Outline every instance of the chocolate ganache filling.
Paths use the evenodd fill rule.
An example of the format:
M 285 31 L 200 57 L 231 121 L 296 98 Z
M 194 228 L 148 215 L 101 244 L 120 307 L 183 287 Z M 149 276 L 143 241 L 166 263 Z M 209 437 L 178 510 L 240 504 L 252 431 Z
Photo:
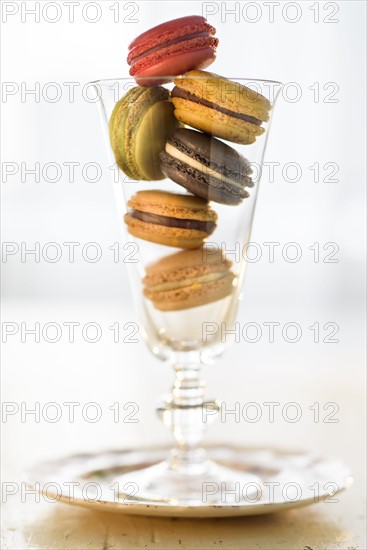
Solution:
M 179 87 L 175 86 L 172 91 L 171 95 L 174 97 L 180 98 L 194 102 L 205 106 L 232 117 L 260 126 L 262 123 L 262 121 L 256 118 L 242 113 L 238 113 L 225 108 L 207 100 L 199 97 Z
M 134 210 L 130 212 L 131 217 L 147 223 L 162 225 L 168 227 L 197 230 L 209 233 L 213 231 L 216 227 L 216 223 L 212 221 L 205 221 L 186 219 L 173 218 L 145 212 Z

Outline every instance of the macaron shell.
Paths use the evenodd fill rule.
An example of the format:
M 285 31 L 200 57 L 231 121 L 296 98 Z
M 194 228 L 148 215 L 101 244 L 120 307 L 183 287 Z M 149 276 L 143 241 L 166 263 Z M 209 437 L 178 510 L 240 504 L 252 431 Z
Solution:
M 152 292 L 148 289 L 144 289 L 145 296 L 149 298 L 157 309 L 163 311 L 175 311 L 187 309 L 204 305 L 217 301 L 226 297 L 232 293 L 234 289 L 233 283 L 235 278 L 234 273 L 229 273 L 220 278 L 210 282 L 201 284 L 199 283 L 174 290 L 163 292 Z
M 218 249 L 210 249 L 205 246 L 195 250 L 185 251 L 178 252 L 162 258 L 153 264 L 149 265 L 146 269 L 146 275 L 143 281 L 144 285 L 151 288 L 167 282 L 180 282 L 197 277 L 201 277 L 213 273 L 225 273 L 231 268 L 232 264 L 226 257 L 222 250 Z
M 203 16 L 193 15 L 195 16 L 186 16 L 165 22 L 150 29 L 141 34 L 130 43 L 129 48 L 130 55 L 133 50 L 136 50 L 136 54 L 140 55 L 147 49 L 181 36 L 190 35 L 196 33 L 207 32 L 211 34 L 215 34 L 215 29 L 207 21 Z M 128 58 L 128 62 L 129 64 L 132 58 Z
M 192 49 L 186 50 L 187 44 L 182 43 L 181 49 L 174 52 L 167 48 L 162 53 L 162 59 L 157 58 L 154 54 L 145 60 L 144 64 L 140 64 L 136 68 L 135 64 L 130 70 L 130 75 L 134 77 L 137 84 L 144 87 L 154 86 L 170 82 L 174 79 L 177 74 L 182 74 L 194 67 L 204 69 L 213 63 L 216 57 L 215 49 L 211 46 L 204 45 L 196 50 Z
M 129 114 L 128 106 L 137 102 L 139 98 L 143 93 L 143 89 L 136 87 L 127 92 L 116 104 L 112 113 L 109 123 L 109 133 L 112 150 L 113 150 L 116 162 L 120 169 L 129 177 L 133 179 L 139 179 L 139 172 L 134 163 L 129 165 L 126 160 L 127 142 L 126 121 L 127 121 Z
M 143 116 L 133 139 L 131 154 L 131 163 L 135 163 L 139 167 L 140 179 L 145 180 L 158 180 L 162 179 L 162 173 L 160 168 L 159 155 L 168 136 L 180 125 L 174 116 L 174 107 L 170 101 L 164 100 L 156 103 L 151 106 Z
M 233 265 L 226 257 L 223 250 L 217 247 L 213 248 L 206 245 L 199 249 L 190 252 L 184 251 L 177 252 L 161 258 L 157 261 L 147 266 L 146 271 L 150 275 L 168 271 L 185 269 L 188 267 L 198 269 L 201 274 L 203 264 L 205 266 L 215 264 L 221 266 L 225 265 L 227 267 Z
M 197 103 L 179 98 L 171 98 L 175 108 L 174 115 L 179 121 L 202 131 L 235 143 L 246 144 L 250 144 L 255 142 L 256 138 L 264 133 L 264 128 L 233 117 Z
M 155 190 L 139 191 L 128 200 L 128 207 L 145 212 L 149 212 L 158 215 L 183 219 L 188 219 L 204 221 L 217 221 L 217 215 L 210 207 L 206 201 L 196 196 L 172 193 Z
M 193 249 L 201 247 L 203 240 L 209 235 L 205 232 L 196 230 L 178 228 L 148 223 L 134 218 L 127 213 L 124 217 L 125 224 L 127 224 L 129 233 L 137 238 L 167 246 L 188 249 Z

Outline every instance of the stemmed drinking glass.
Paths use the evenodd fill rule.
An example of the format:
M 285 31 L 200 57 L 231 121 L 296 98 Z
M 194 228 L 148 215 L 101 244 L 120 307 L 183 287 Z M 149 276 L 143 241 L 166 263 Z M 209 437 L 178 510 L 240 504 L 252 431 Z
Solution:
M 172 265 L 170 255 L 178 253 L 177 249 L 134 238 L 128 234 L 122 220 L 130 197 L 138 191 L 157 189 L 165 192 L 184 193 L 183 188 L 167 178 L 152 182 L 131 180 L 116 168 L 113 179 L 116 206 L 121 217 L 121 238 L 132 244 L 134 262 L 130 263 L 131 286 L 146 342 L 153 354 L 173 367 L 175 378 L 171 392 L 157 407 L 158 415 L 172 432 L 176 444 L 171 450 L 159 447 L 85 453 L 42 463 L 31 468 L 28 473 L 28 485 L 51 500 L 125 513 L 163 516 L 210 517 L 262 514 L 326 500 L 351 484 L 353 479 L 349 468 L 338 459 L 320 457 L 310 452 L 216 444 L 206 448 L 202 443 L 205 427 L 219 414 L 220 401 L 206 399 L 204 382 L 201 377 L 201 366 L 213 363 L 231 342 L 229 336 L 235 327 L 237 309 L 241 299 L 247 251 L 261 175 L 263 159 L 270 128 L 270 118 L 262 135 L 251 145 L 230 144 L 251 163 L 253 186 L 248 189 L 250 195 L 237 206 L 222 205 L 213 201 L 211 207 L 218 214 L 217 226 L 199 251 L 194 251 L 195 260 L 201 255 L 203 264 L 208 255 L 225 256 L 226 262 L 222 265 L 227 269 L 230 260 L 232 273 L 222 277 L 233 284 L 208 303 L 175 311 L 160 311 L 144 294 L 144 277 L 152 273 L 151 264 Z M 116 166 L 109 139 L 108 124 L 115 105 L 128 90 L 136 85 L 132 78 L 91 82 L 96 92 L 111 166 Z M 279 82 L 238 78 L 233 80 L 265 96 L 271 103 L 271 117 L 281 86 Z M 193 279 L 185 290 L 199 293 L 208 288 Z M 180 251 L 179 256 L 183 265 L 186 252 Z
M 223 352 L 228 343 L 222 333 L 230 334 L 235 322 L 238 305 L 241 299 L 246 259 L 246 248 L 249 241 L 261 175 L 261 169 L 270 129 L 270 121 L 264 125 L 265 131 L 252 145 L 230 144 L 251 163 L 254 186 L 249 191 L 249 196 L 240 205 L 232 206 L 213 203 L 213 208 L 218 214 L 217 228 L 204 245 L 204 253 L 209 254 L 220 249 L 232 263 L 232 269 L 235 274 L 232 293 L 228 296 L 212 303 L 179 311 L 160 312 L 144 295 L 142 282 L 147 265 L 177 251 L 168 247 L 134 238 L 126 233 L 122 222 L 121 227 L 123 238 L 136 244 L 138 262 L 130 264 L 132 288 L 146 342 L 153 354 L 158 358 L 171 364 L 176 375 L 170 394 L 158 405 L 157 410 L 165 425 L 171 429 L 176 443 L 164 461 L 128 473 L 116 478 L 122 488 L 129 482 L 136 484 L 138 498 L 182 504 L 199 505 L 203 498 L 203 488 L 213 484 L 226 483 L 227 488 L 236 483 L 247 484 L 261 484 L 261 479 L 254 474 L 239 472 L 208 459 L 207 453 L 202 446 L 204 429 L 220 410 L 220 401 L 207 401 L 205 395 L 205 384 L 201 377 L 201 366 L 213 363 Z M 111 114 L 117 102 L 135 83 L 132 79 L 99 80 L 93 83 L 96 92 L 111 165 L 115 163 L 109 139 L 108 126 Z M 152 182 L 131 180 L 119 169 L 118 181 L 114 180 L 117 207 L 121 211 L 121 221 L 129 198 L 139 190 L 156 189 L 178 193 L 185 191 L 170 179 Z M 271 116 L 282 84 L 274 81 L 238 78 L 232 80 L 256 91 L 269 99 L 272 105 Z M 218 496 L 211 495 L 208 501 L 212 504 L 218 503 Z

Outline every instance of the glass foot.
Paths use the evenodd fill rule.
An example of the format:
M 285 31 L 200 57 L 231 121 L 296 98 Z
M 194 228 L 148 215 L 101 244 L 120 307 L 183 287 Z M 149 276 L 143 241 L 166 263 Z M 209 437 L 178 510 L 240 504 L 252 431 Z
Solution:
M 174 462 L 167 460 L 149 467 L 127 473 L 115 479 L 120 495 L 124 496 L 134 489 L 134 497 L 149 501 L 163 502 L 178 505 L 191 505 L 195 506 L 205 504 L 212 505 L 235 504 L 252 498 L 256 500 L 256 495 L 260 494 L 263 485 L 261 478 L 254 474 L 235 470 L 218 464 L 211 460 L 206 460 L 202 463 L 197 465 L 193 464 L 185 468 L 175 468 Z

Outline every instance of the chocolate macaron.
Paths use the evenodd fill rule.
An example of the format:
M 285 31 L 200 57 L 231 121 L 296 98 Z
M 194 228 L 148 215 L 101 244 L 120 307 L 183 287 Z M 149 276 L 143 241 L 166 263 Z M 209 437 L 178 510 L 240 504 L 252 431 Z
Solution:
M 249 162 L 233 148 L 207 134 L 184 128 L 180 128 L 174 131 L 166 142 L 165 151 L 161 152 L 161 170 L 166 176 L 182 186 L 192 193 L 207 200 L 230 205 L 236 205 L 249 195 L 245 188 L 254 186 L 251 177 L 252 170 Z
M 124 217 L 129 233 L 138 238 L 155 243 L 178 248 L 191 249 L 200 247 L 205 239 L 213 232 L 216 226 L 217 215 L 210 207 L 207 201 L 195 196 L 171 193 L 158 190 L 138 191 L 128 202 L 129 211 Z
M 182 251 L 165 257 L 148 267 L 143 281 L 144 287 L 144 295 L 153 302 L 156 309 L 163 311 L 176 311 L 200 306 L 214 302 L 229 296 L 235 288 L 236 276 L 231 270 L 231 263 L 225 256 L 222 250 L 208 251 L 204 248 Z

